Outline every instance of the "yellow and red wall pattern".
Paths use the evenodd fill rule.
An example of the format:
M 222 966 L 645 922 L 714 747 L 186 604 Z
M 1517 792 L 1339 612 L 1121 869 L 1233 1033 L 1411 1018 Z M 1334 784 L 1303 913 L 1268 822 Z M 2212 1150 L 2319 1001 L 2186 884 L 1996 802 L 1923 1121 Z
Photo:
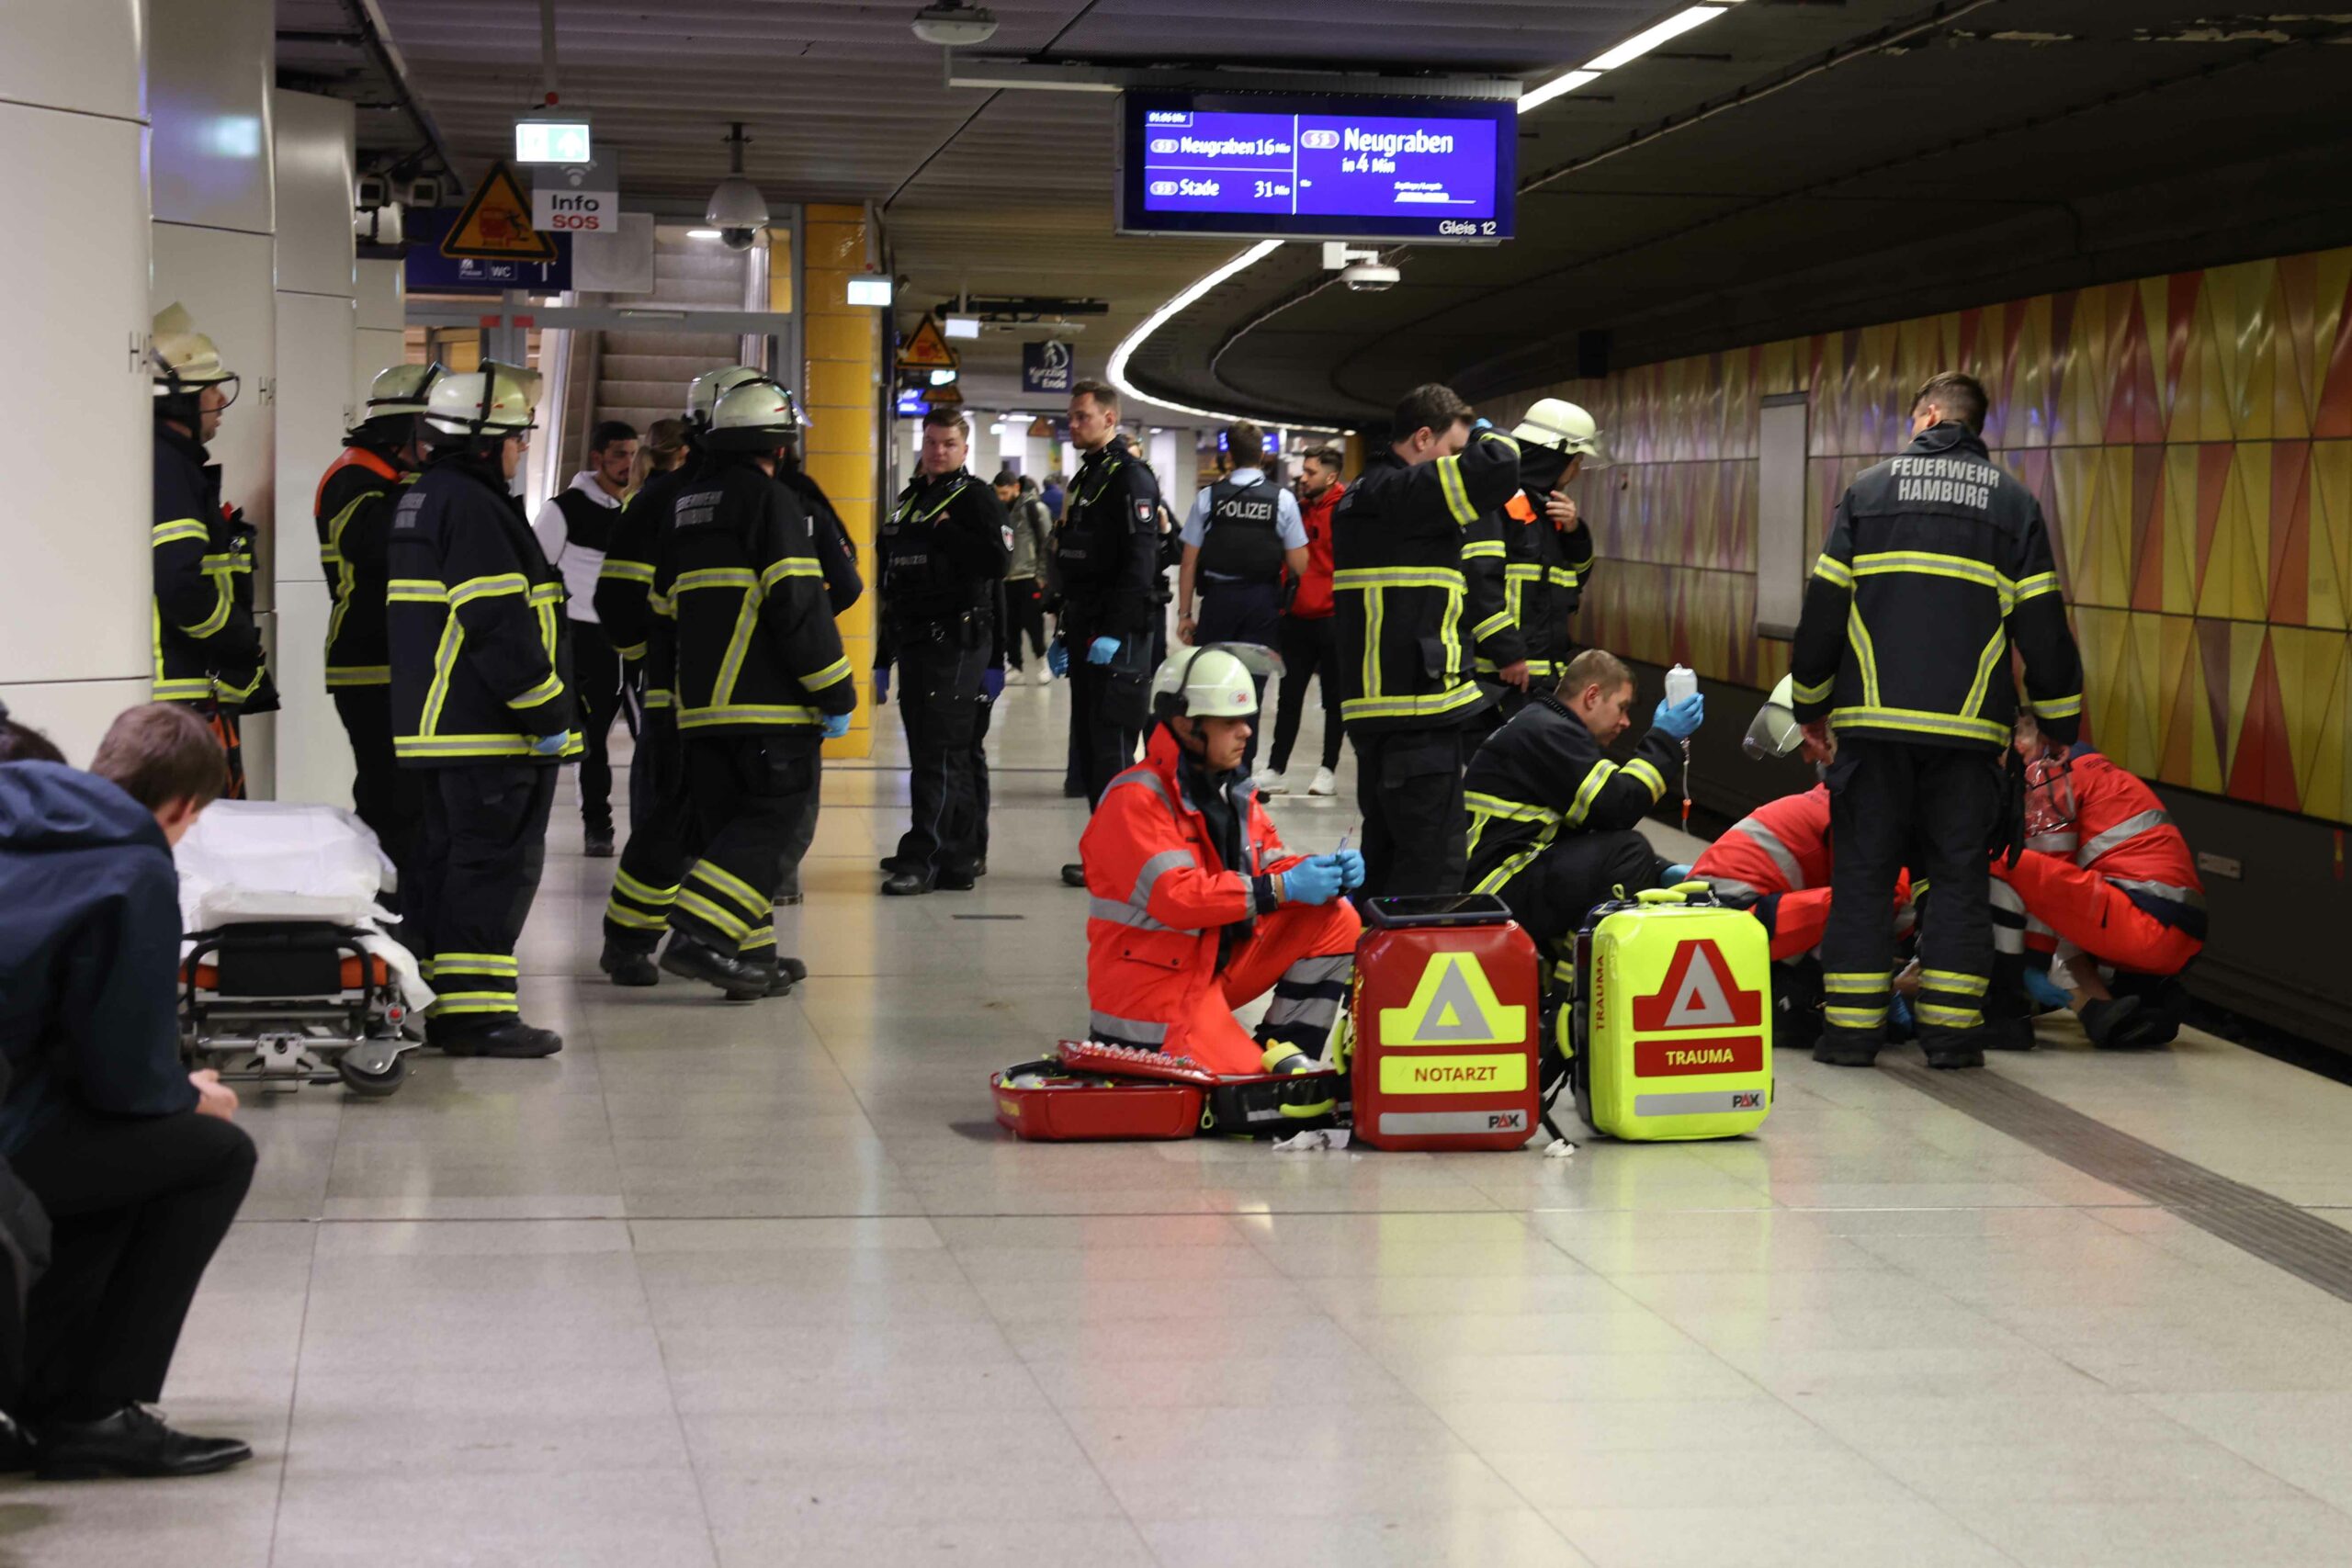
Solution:
M 1708 676 L 1764 688 L 1786 670 L 1787 645 L 1755 636 L 1758 398 L 1809 392 L 1807 567 L 1841 491 L 1858 472 L 1901 448 L 1911 394 L 1936 370 L 1959 367 L 1983 378 L 1993 399 L 1985 434 L 1992 455 L 2034 490 L 2048 519 L 2086 667 L 2086 721 L 2096 745 L 2144 777 L 2335 821 L 2352 821 L 2352 254 L 2343 248 L 2114 284 L 1672 361 L 1532 390 L 1509 400 L 1513 412 L 1539 395 L 1566 396 L 1592 411 L 1619 465 L 1577 482 L 1601 559 L 1579 619 L 1578 638 L 1654 664 L 1684 661 Z

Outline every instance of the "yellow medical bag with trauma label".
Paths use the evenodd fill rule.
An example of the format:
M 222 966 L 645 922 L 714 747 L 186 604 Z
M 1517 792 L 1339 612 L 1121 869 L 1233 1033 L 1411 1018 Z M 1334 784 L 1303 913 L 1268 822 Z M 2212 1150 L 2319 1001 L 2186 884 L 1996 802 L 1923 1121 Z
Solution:
M 1576 995 L 1565 1010 L 1569 1081 L 1581 1119 L 1601 1134 L 1633 1142 L 1732 1137 L 1750 1133 L 1768 1117 L 1772 1097 L 1770 965 L 1768 933 L 1751 914 L 1718 905 L 1705 884 L 1687 884 L 1607 901 L 1594 908 L 1576 939 Z

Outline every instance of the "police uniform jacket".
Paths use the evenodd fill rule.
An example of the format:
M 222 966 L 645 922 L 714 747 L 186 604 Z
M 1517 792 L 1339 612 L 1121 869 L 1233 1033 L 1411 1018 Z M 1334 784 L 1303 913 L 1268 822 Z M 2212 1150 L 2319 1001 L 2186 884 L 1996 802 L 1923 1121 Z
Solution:
M 1679 762 L 1679 744 L 1655 727 L 1643 736 L 1634 757 L 1622 765 L 1609 759 L 1586 724 L 1553 694 L 1539 695 L 1483 744 L 1471 761 L 1464 777 L 1464 800 L 1469 815 L 1467 891 L 1498 894 L 1564 833 L 1623 830 L 1634 827 L 1664 795 L 1668 770 Z
M 563 586 L 494 463 L 458 452 L 437 456 L 395 504 L 389 556 L 388 618 L 395 755 L 410 766 L 445 766 L 502 761 L 557 762 L 533 751 L 535 739 L 566 735 L 565 756 L 580 752 L 570 678 Z
M 158 422 L 155 426 L 151 626 L 153 695 L 159 701 L 195 702 L 215 697 L 221 707 L 253 713 L 274 712 L 279 704 L 265 665 L 264 645 L 254 615 L 254 532 L 239 513 L 225 514 L 220 503 L 220 472 L 200 443 Z
M 816 729 L 829 715 L 853 712 L 856 695 L 805 516 L 794 493 L 747 457 L 721 456 L 678 491 L 654 562 L 653 604 L 674 622 L 676 722 L 681 735 L 718 735 Z
M 1078 650 L 1101 635 L 1127 639 L 1148 637 L 1160 622 L 1160 494 L 1156 481 L 1122 436 L 1086 456 L 1069 489 L 1066 511 L 1051 539 L 1053 569 L 1062 604 L 1060 622 L 1066 639 Z
M 1999 750 L 2009 746 L 2018 702 L 2009 665 L 2012 645 L 2024 656 L 2026 691 L 2044 733 L 2064 745 L 2076 738 L 2083 677 L 2039 503 L 2022 483 L 1990 462 L 1982 437 L 1948 421 L 1923 432 L 1902 455 L 1863 471 L 1841 499 L 1808 588 L 1792 656 L 1795 716 L 1803 722 L 1829 716 L 1841 735 L 1939 746 Z
M 355 438 L 323 474 L 314 497 L 314 523 L 332 605 L 325 649 L 325 683 L 329 690 L 389 686 L 390 680 L 386 598 L 390 577 L 388 551 L 396 501 L 415 477 L 393 456 Z
M 1373 463 L 1349 490 L 1333 516 L 1334 576 L 1342 719 L 1352 733 L 1457 728 L 1465 716 L 1492 700 L 1473 680 L 1463 555 L 1466 534 L 1483 513 L 1502 506 L 1519 488 L 1518 446 L 1498 430 L 1481 428 L 1463 453 L 1409 468 L 1391 454 Z
M 990 615 L 1009 563 L 1012 530 L 1009 519 L 992 487 L 961 468 L 944 476 L 917 475 L 900 493 L 877 536 L 878 590 L 882 617 L 890 635 L 900 637 L 942 627 L 960 628 L 969 616 Z M 982 642 L 992 634 L 980 627 Z

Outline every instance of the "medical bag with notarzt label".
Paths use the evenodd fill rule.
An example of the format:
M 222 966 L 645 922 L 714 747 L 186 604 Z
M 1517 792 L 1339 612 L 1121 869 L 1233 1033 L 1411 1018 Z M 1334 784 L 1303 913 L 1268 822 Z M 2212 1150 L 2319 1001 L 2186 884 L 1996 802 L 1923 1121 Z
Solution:
M 1378 1148 L 1405 1150 L 1516 1149 L 1538 1128 L 1539 969 L 1536 947 L 1499 898 L 1483 895 L 1371 898 L 1360 906 L 1365 927 L 1354 967 L 1354 1136 Z
M 1570 1083 L 1581 1119 L 1602 1134 L 1633 1142 L 1736 1137 L 1752 1131 L 1769 1115 L 1772 1095 L 1770 938 L 1748 912 L 1723 908 L 1702 884 L 1686 884 L 1596 906 L 1577 939 L 1577 993 L 1570 1013 Z

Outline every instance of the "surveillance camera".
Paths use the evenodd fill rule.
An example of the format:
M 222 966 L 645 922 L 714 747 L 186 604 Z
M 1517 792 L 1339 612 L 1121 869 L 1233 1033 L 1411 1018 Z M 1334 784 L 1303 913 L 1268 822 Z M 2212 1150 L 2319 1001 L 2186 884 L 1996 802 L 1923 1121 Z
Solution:
M 1394 266 L 1372 263 L 1360 263 L 1348 266 L 1341 274 L 1341 280 L 1351 292 L 1383 292 L 1394 287 L 1400 279 L 1400 271 Z
M 355 189 L 355 207 L 363 211 L 373 211 L 390 205 L 392 200 L 390 182 L 381 174 L 367 174 L 357 177 Z
M 996 33 L 999 25 L 992 13 L 984 7 L 965 6 L 954 0 L 944 0 L 918 10 L 912 23 L 913 31 L 920 40 L 943 47 L 968 47 L 985 42 Z
M 721 241 L 729 249 L 739 252 L 750 251 L 757 243 L 761 231 L 755 227 L 741 227 L 729 226 L 721 228 L 720 234 Z

